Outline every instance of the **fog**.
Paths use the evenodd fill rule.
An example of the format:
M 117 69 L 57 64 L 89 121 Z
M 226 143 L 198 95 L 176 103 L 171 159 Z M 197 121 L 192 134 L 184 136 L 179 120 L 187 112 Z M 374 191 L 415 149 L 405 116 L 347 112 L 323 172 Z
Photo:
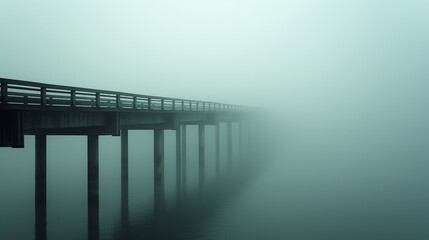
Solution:
M 276 146 L 275 161 L 255 180 L 254 185 L 236 200 L 238 207 L 232 203 L 217 217 L 222 229 L 213 239 L 340 239 L 426 239 L 429 235 L 427 227 L 429 215 L 427 186 L 429 163 L 429 113 L 428 109 L 429 71 L 429 2 L 421 0 L 362 0 L 358 1 L 320 0 L 283 1 L 279 0 L 236 0 L 198 1 L 194 0 L 120 1 L 40 1 L 0 0 L 0 77 L 64 85 L 246 105 L 263 109 L 265 125 L 259 126 L 270 133 L 262 141 Z M 0 159 L 13 157 L 12 149 L 0 149 Z M 22 163 L 22 168 L 33 168 Z

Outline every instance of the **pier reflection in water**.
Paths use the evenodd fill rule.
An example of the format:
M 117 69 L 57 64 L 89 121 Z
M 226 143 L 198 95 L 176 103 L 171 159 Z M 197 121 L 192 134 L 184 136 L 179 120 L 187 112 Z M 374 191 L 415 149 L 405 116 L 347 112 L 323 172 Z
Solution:
M 214 126 L 207 126 L 203 135 L 206 147 L 202 149 L 198 147 L 198 126 L 190 126 L 182 129 L 177 136 L 174 131 L 159 132 L 155 131 L 126 131 L 121 134 L 131 138 L 93 137 L 38 137 L 36 148 L 47 149 L 46 157 L 47 173 L 47 187 L 43 188 L 36 184 L 35 195 L 35 212 L 34 230 L 28 226 L 23 226 L 20 230 L 27 233 L 32 231 L 35 239 L 138 239 L 145 236 L 151 239 L 179 239 L 186 238 L 188 226 L 197 224 L 214 209 L 238 186 L 240 172 L 238 166 L 238 138 L 234 137 L 232 157 L 235 165 L 228 175 L 228 150 L 225 141 L 216 141 L 215 136 L 226 138 L 227 123 Z M 24 239 L 12 229 L 4 230 L 9 224 L 2 219 L 2 238 L 13 239 Z M 157 158 L 162 158 L 163 180 L 156 183 Z M 86 174 L 80 171 L 88 167 L 88 179 L 96 178 L 97 171 L 89 171 L 100 168 L 100 182 L 86 182 Z M 156 155 L 157 147 L 152 140 L 164 142 L 165 155 Z M 85 147 L 99 149 L 100 156 L 85 156 Z M 31 157 L 32 146 L 24 150 L 26 156 L 18 161 L 28 161 Z M 205 153 L 205 167 L 202 174 L 199 154 Z M 13 157 L 13 152 L 8 149 L 1 155 L 9 158 Z M 128 147 L 129 151 L 121 151 L 120 145 Z M 177 145 L 175 139 L 181 139 L 182 143 Z M 198 180 L 201 176 L 205 176 L 205 181 Z M 31 136 L 26 142 L 34 142 Z M 13 204 L 10 209 L 18 210 Z M 227 177 L 235 175 L 234 180 Z M 82 188 L 87 184 L 87 189 Z M 44 161 L 36 161 L 40 164 Z

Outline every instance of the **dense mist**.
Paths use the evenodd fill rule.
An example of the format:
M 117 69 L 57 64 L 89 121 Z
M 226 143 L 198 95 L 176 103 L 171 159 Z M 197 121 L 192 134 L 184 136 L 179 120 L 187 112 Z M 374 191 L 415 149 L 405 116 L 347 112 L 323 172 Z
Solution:
M 64 85 L 246 105 L 258 108 L 259 124 L 254 126 L 259 134 L 256 143 L 268 152 L 258 152 L 259 161 L 273 161 L 235 197 L 199 226 L 196 234 L 185 235 L 190 239 L 424 239 L 429 237 L 428 220 L 429 118 L 428 104 L 429 76 L 429 2 L 421 0 L 377 1 L 303 0 L 299 1 L 259 0 L 176 1 L 170 0 L 146 1 L 42 1 L 0 0 L 0 77 Z M 32 211 L 33 184 L 34 148 L 33 137 L 26 136 L 26 149 L 0 149 L 0 238 L 14 239 L 10 229 L 22 225 L 31 230 L 31 219 L 25 214 Z M 48 169 L 62 169 L 65 165 L 71 175 L 47 175 L 55 182 L 49 182 L 51 205 L 50 219 L 65 219 L 72 215 L 79 229 L 85 229 L 84 214 L 68 213 L 85 203 L 84 191 L 77 186 L 85 182 L 85 173 L 79 170 L 86 162 L 84 137 L 50 137 L 48 141 Z M 101 152 L 102 189 L 112 197 L 103 204 L 106 209 L 117 205 L 120 197 L 115 195 L 119 186 L 118 138 L 104 137 Z M 151 151 L 151 133 L 135 131 L 131 136 L 131 158 L 150 159 L 152 152 L 143 151 L 137 143 L 139 138 Z M 149 160 L 144 163 L 134 160 L 138 170 L 130 170 L 131 192 L 143 187 L 133 182 L 145 182 L 148 189 L 152 186 L 138 172 L 153 168 Z M 109 221 L 115 222 L 115 211 L 105 211 L 101 221 L 107 229 L 103 235 L 109 240 Z M 191 127 L 189 145 L 196 165 L 196 128 Z M 133 193 L 134 206 L 150 201 L 152 195 Z M 56 237 L 73 231 L 59 224 L 49 233 Z M 76 200 L 60 196 L 61 189 L 75 191 Z M 214 129 L 209 127 L 207 137 L 209 145 Z M 85 234 L 77 233 L 69 239 L 85 238 Z M 71 185 L 56 185 L 61 178 Z M 207 157 L 207 168 L 212 169 L 211 157 Z M 174 163 L 168 171 L 174 174 Z M 70 203 L 74 208 L 60 205 Z M 24 238 L 33 236 L 22 232 Z

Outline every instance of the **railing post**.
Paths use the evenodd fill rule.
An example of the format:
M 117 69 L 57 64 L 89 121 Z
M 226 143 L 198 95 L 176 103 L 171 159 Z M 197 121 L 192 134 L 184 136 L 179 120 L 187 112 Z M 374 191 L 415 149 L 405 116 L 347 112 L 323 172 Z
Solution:
M 98 91 L 95 96 L 96 96 L 96 107 L 99 108 L 100 106 L 100 94 Z
M 161 110 L 164 110 L 164 99 L 161 99 Z
M 6 104 L 7 102 L 8 88 L 7 83 L 2 83 L 1 86 L 1 99 L 0 99 L 2 103 L 2 104 Z
M 116 94 L 116 108 L 120 108 L 121 107 L 120 98 L 120 94 Z
M 148 110 L 151 110 L 151 98 L 148 98 Z
M 184 111 L 184 101 L 182 99 L 181 104 L 181 110 Z
M 137 97 L 135 96 L 133 96 L 133 109 L 137 109 Z
M 24 106 L 27 106 L 28 104 L 28 96 L 24 96 Z
M 40 92 L 40 102 L 41 106 L 46 106 L 46 87 L 41 87 Z
M 173 100 L 173 106 L 172 110 L 174 111 L 175 110 L 175 106 L 176 100 Z
M 76 97 L 75 90 L 71 90 L 70 92 L 71 96 L 71 107 L 75 107 L 76 105 Z
M 196 105 L 196 111 L 199 111 L 199 102 L 197 100 Z

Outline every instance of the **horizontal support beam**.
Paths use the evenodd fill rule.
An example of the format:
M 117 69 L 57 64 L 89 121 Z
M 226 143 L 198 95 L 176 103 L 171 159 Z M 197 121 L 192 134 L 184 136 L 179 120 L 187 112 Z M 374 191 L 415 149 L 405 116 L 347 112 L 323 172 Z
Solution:
M 66 128 L 52 128 L 30 129 L 26 129 L 24 132 L 25 135 L 116 135 L 116 131 L 109 130 L 104 126 L 96 126 L 92 127 L 88 127 Z
M 174 130 L 176 129 L 175 126 L 167 123 L 155 123 L 153 124 L 139 124 L 127 125 L 123 125 L 122 124 L 121 129 L 128 130 Z
M 215 125 L 218 123 L 211 121 L 184 121 L 182 122 L 182 121 L 177 124 L 188 125 Z

